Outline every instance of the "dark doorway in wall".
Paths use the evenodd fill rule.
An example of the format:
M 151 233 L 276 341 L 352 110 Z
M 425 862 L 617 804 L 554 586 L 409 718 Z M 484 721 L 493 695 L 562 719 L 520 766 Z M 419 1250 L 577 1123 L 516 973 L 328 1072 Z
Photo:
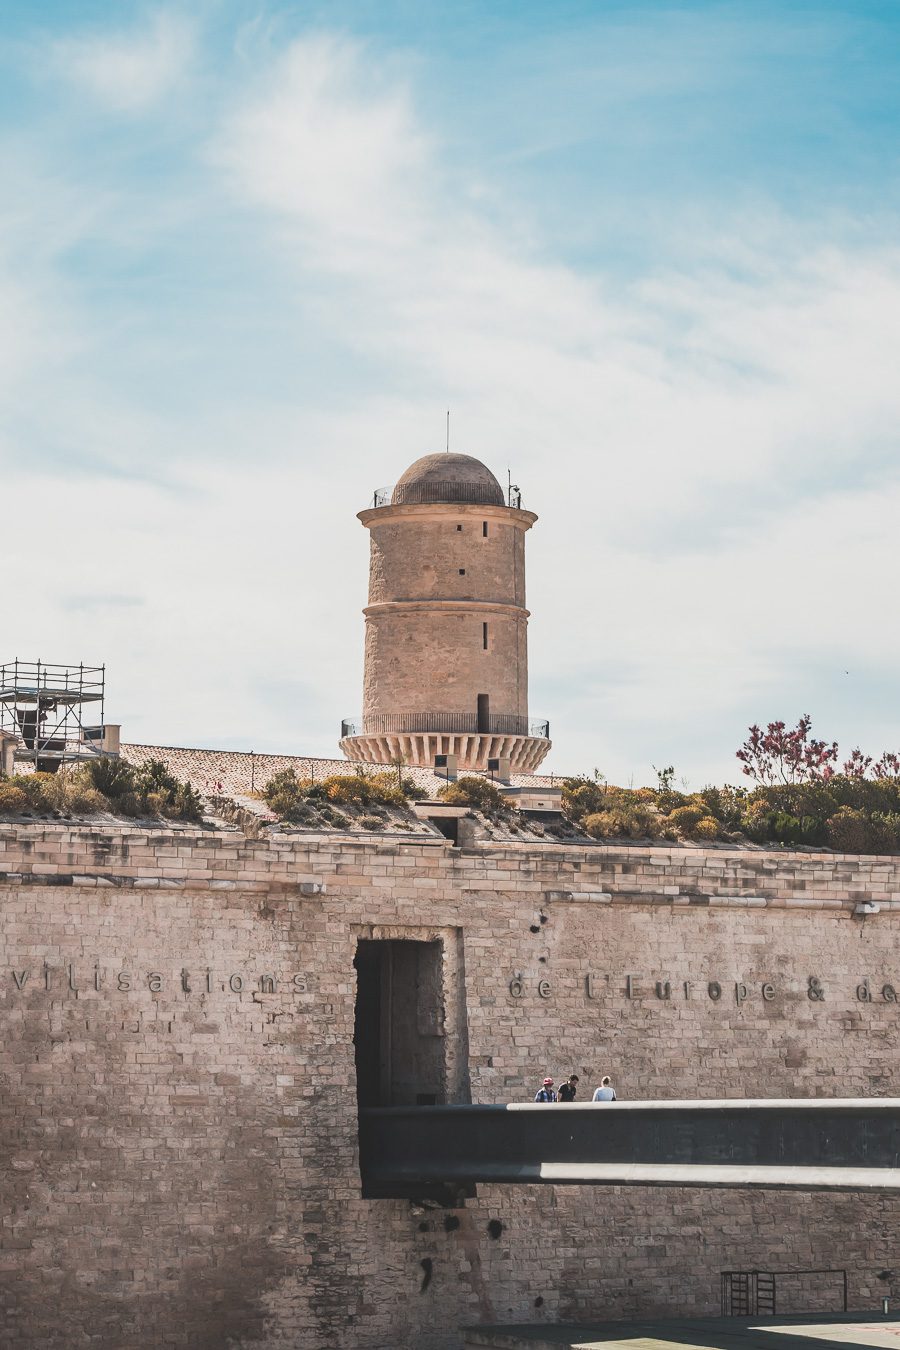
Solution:
M 454 845 L 458 845 L 459 839 L 459 818 L 455 816 L 449 817 L 439 817 L 429 817 L 430 823 L 438 829 L 443 836 L 451 841 Z
M 358 1106 L 365 1107 L 441 1104 L 446 1101 L 446 1083 L 442 970 L 442 944 L 438 941 L 389 940 L 359 940 L 354 964 L 357 972 L 357 992 L 354 1036 Z
M 490 730 L 490 699 L 488 694 L 478 694 L 477 699 L 477 731 L 481 734 L 487 734 Z

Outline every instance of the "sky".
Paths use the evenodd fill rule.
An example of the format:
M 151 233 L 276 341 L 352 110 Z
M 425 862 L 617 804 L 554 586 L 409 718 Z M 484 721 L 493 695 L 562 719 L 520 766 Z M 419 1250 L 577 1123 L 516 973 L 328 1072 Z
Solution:
M 528 536 L 530 713 L 551 723 L 549 770 L 642 785 L 668 764 L 685 785 L 741 780 L 734 754 L 751 723 L 811 714 L 816 734 L 873 752 L 900 748 L 898 569 L 900 378 L 900 2 L 525 0 L 129 3 L 5 0 L 0 56 L 0 657 L 107 664 L 107 715 L 132 742 L 336 755 L 341 721 L 360 709 L 369 538 L 354 515 L 420 455 L 442 448 L 448 407 L 454 446 L 516 482 L 539 520 Z

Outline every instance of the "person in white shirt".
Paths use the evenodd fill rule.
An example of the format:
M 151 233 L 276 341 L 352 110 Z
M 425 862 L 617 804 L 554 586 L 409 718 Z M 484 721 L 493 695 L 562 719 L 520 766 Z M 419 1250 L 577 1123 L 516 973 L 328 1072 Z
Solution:
M 601 1085 L 595 1090 L 592 1100 L 595 1102 L 609 1102 L 617 1100 L 617 1095 L 615 1090 L 611 1084 L 611 1080 L 609 1076 L 604 1076 L 601 1081 Z

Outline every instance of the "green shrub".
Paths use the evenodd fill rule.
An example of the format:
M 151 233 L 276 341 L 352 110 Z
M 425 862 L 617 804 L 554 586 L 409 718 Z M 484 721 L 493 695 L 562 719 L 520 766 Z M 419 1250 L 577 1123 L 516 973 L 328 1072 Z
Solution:
M 608 810 L 589 815 L 582 821 L 582 827 L 592 838 L 622 837 L 639 838 L 657 838 L 661 831 L 661 820 L 655 809 L 643 803 L 636 803 L 629 807 L 614 806 Z
M 842 806 L 828 822 L 828 835 L 831 846 L 839 851 L 854 853 L 865 851 L 868 837 L 868 823 L 864 812 L 848 806 Z
M 775 841 L 786 844 L 797 844 L 802 841 L 803 831 L 801 820 L 785 811 L 776 811 L 770 820 L 770 834 Z
M 396 770 L 383 770 L 369 776 L 368 780 L 373 789 L 378 793 L 377 800 L 390 804 L 404 805 L 408 799 L 423 795 L 412 777 L 406 775 L 398 774 Z
M 66 795 L 66 806 L 71 813 L 82 815 L 90 815 L 110 810 L 110 803 L 102 794 L 92 787 L 83 785 L 82 781 L 74 781 Z
M 774 814 L 767 802 L 761 799 L 755 799 L 748 802 L 742 815 L 741 822 L 741 828 L 753 842 L 762 843 L 771 838 L 771 824 Z
M 663 814 L 668 816 L 675 810 L 689 802 L 687 794 L 668 788 L 656 792 L 658 810 Z
M 135 790 L 135 771 L 127 761 L 104 757 L 85 761 L 82 767 L 90 785 L 111 801 L 125 794 Z
M 413 779 L 401 777 L 399 781 L 396 773 L 386 771 L 369 775 L 362 772 L 344 775 L 332 775 L 323 780 L 321 787 L 326 797 L 332 801 L 359 809 L 379 805 L 406 807 L 408 798 L 417 792 Z
M 836 775 L 826 781 L 761 785 L 751 790 L 738 787 L 709 785 L 693 795 L 675 791 L 672 787 L 625 789 L 584 778 L 565 779 L 563 794 L 565 815 L 576 827 L 597 838 L 654 837 L 711 842 L 739 831 L 758 844 L 778 844 L 789 847 L 828 846 L 851 852 L 900 853 L 900 777 L 877 780 L 857 779 L 847 775 Z
M 38 813 L 58 812 L 82 814 L 92 814 L 109 809 L 109 802 L 86 781 L 80 767 L 70 768 L 63 766 L 56 774 L 40 773 L 18 775 L 0 784 L 0 810 L 10 812 L 28 810 Z
M 874 812 L 868 816 L 863 810 L 845 806 L 840 808 L 827 824 L 828 841 L 833 848 L 852 853 L 878 853 L 891 854 L 900 851 L 900 815 L 894 813 Z
M 24 807 L 6 806 L 6 810 L 29 809 L 37 813 L 59 812 L 86 815 L 107 811 L 133 817 L 162 816 L 175 820 L 198 821 L 203 817 L 201 795 L 188 783 L 182 783 L 159 761 L 149 761 L 136 770 L 125 761 L 98 757 L 75 765 L 63 764 L 55 774 L 41 772 L 19 775 L 0 783 L 6 801 L 16 802 L 24 797 Z
M 507 813 L 506 803 L 501 793 L 493 783 L 486 779 L 465 776 L 452 783 L 448 783 L 438 791 L 438 797 L 451 804 L 465 805 L 482 812 L 488 816 L 497 816 Z
M 163 813 L 170 818 L 198 822 L 202 819 L 202 799 L 201 795 L 190 782 L 177 782 L 174 793 Z
M 357 823 L 360 828 L 373 831 L 384 830 L 384 819 L 380 816 L 368 814 L 360 817 Z
M 707 810 L 707 814 L 727 830 L 736 830 L 741 828 L 742 813 L 749 794 L 747 789 L 726 785 L 722 787 L 706 786 L 694 797 L 695 801 L 703 803 Z
M 283 770 L 273 776 L 265 786 L 262 795 L 272 811 L 283 821 L 310 827 L 323 823 L 342 829 L 349 824 L 348 816 L 334 808 L 341 806 L 354 815 L 360 811 L 378 823 L 371 828 L 383 828 L 383 820 L 378 813 L 387 808 L 408 813 L 408 795 L 416 790 L 410 778 L 398 780 L 395 772 L 389 771 L 374 774 L 358 773 L 332 775 L 320 781 L 299 779 L 294 770 Z
M 308 780 L 300 781 L 294 770 L 282 770 L 275 774 L 264 787 L 263 796 L 273 813 L 283 820 L 297 824 L 308 817 L 309 811 L 307 804 L 310 794 L 308 790 L 313 786 Z M 323 790 L 321 797 L 325 795 Z
M 888 854 L 896 852 L 900 849 L 900 814 L 875 811 L 869 819 L 868 848 L 871 852 Z
M 0 814 L 18 814 L 28 809 L 30 803 L 27 795 L 18 784 L 8 780 L 0 783 Z
M 606 784 L 600 781 L 583 777 L 574 777 L 563 780 L 562 789 L 564 810 L 570 818 L 577 821 L 584 820 L 587 816 L 601 812 L 609 806 Z
M 323 787 L 327 796 L 330 800 L 341 804 L 362 807 L 370 804 L 375 794 L 369 779 L 362 774 L 351 774 L 347 775 L 332 775 L 323 780 Z
M 149 809 L 144 798 L 134 791 L 124 793 L 115 800 L 114 809 L 119 813 L 130 818 L 139 818 L 152 813 Z
M 149 816 L 196 822 L 202 818 L 201 796 L 190 784 L 179 780 L 162 761 L 151 759 L 136 767 L 123 760 L 99 758 L 83 762 L 73 777 L 78 787 L 91 789 L 107 798 L 112 810 L 133 818 Z
M 55 775 L 42 772 L 38 772 L 31 774 L 17 775 L 14 782 L 26 796 L 30 806 L 33 810 L 41 812 L 53 809 L 50 798 L 55 782 Z
M 168 800 L 174 797 L 180 786 L 179 781 L 175 775 L 171 773 L 167 767 L 162 761 L 151 759 L 142 763 L 134 772 L 133 779 L 136 791 L 143 794 L 158 793 L 162 795 Z
M 708 811 L 704 803 L 689 803 L 677 807 L 668 813 L 666 819 L 682 836 L 691 837 L 692 832 L 701 819 L 708 817 Z

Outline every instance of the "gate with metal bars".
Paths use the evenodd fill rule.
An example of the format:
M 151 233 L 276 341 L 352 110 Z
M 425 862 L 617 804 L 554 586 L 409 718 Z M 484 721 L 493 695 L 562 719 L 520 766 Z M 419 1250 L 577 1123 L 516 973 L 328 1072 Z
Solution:
M 721 1273 L 721 1312 L 726 1317 L 774 1316 L 778 1314 L 848 1310 L 848 1285 L 846 1269 L 811 1269 L 779 1271 L 726 1271 Z

